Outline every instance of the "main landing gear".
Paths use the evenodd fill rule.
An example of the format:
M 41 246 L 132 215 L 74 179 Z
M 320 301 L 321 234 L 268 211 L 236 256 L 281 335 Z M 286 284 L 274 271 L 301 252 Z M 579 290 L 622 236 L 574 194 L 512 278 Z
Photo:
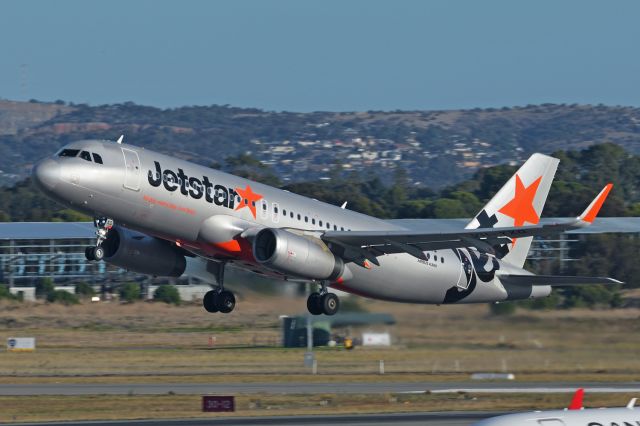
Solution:
M 313 315 L 317 315 L 324 314 L 330 316 L 336 314 L 339 308 L 339 299 L 337 295 L 329 292 L 328 291 L 325 283 L 321 283 L 322 288 L 321 288 L 320 292 L 314 292 L 310 294 L 307 300 L 307 310 Z
M 223 262 L 215 264 L 216 279 L 218 287 L 206 293 L 203 299 L 203 306 L 206 311 L 213 313 L 219 312 L 224 313 L 230 313 L 235 307 L 236 302 L 234 294 L 230 291 L 224 289 L 224 270 L 225 266 Z
M 96 236 L 97 238 L 95 246 L 87 247 L 85 250 L 85 256 L 87 260 L 92 261 L 100 261 L 104 259 L 105 253 L 104 249 L 102 246 L 102 244 L 106 238 L 109 230 L 113 227 L 114 223 L 112 219 L 104 217 L 94 219 L 94 224 L 96 228 Z

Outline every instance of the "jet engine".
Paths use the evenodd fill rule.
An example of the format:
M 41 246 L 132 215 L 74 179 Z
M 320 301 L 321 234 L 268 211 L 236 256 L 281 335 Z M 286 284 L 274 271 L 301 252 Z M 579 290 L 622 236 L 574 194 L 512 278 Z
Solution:
M 157 276 L 180 277 L 186 269 L 186 261 L 185 257 L 178 248 L 163 240 L 120 227 L 114 227 L 108 232 L 106 240 L 101 244 L 105 251 L 104 261 L 125 269 L 140 273 Z
M 256 261 L 268 268 L 286 275 L 318 280 L 335 280 L 340 277 L 344 269 L 343 260 L 332 253 L 322 240 L 313 237 L 300 235 L 281 229 L 271 228 L 264 228 L 257 233 L 253 240 L 253 253 Z

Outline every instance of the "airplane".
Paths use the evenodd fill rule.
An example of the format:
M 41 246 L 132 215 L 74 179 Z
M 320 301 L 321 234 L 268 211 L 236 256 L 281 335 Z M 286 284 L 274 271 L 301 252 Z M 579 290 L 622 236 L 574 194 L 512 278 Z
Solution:
M 632 398 L 625 408 L 598 408 L 584 409 L 583 404 L 584 389 L 578 389 L 575 394 L 569 407 L 563 410 L 536 411 L 527 413 L 510 414 L 489 418 L 475 423 L 471 426 L 525 426 L 529 425 L 534 426 L 635 426 L 640 425 L 640 412 L 634 409 L 637 398 Z
M 210 283 L 213 289 L 205 294 L 202 305 L 209 312 L 230 313 L 236 305 L 234 293 L 224 288 L 224 270 L 229 266 L 288 281 L 316 283 L 320 288 L 307 298 L 307 310 L 314 315 L 333 315 L 339 310 L 339 298 L 330 288 L 366 297 L 399 302 L 428 304 L 483 303 L 547 297 L 553 286 L 621 283 L 613 278 L 535 275 L 523 268 L 533 238 L 591 225 L 612 187 L 607 184 L 581 215 L 574 219 L 541 225 L 540 218 L 559 160 L 542 154 L 533 154 L 469 223 L 464 229 L 417 231 L 397 224 L 332 205 L 146 149 L 123 143 L 119 141 L 83 140 L 70 143 L 35 165 L 32 172 L 33 179 L 44 193 L 57 202 L 95 218 L 97 244 L 86 249 L 86 258 L 92 261 L 104 261 L 135 272 L 156 276 L 178 277 L 187 274 Z

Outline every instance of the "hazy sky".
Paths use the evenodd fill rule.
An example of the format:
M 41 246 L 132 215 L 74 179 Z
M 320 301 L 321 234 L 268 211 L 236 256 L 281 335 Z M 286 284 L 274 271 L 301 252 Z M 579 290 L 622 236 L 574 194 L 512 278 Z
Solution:
M 297 111 L 332 110 L 443 109 L 522 105 L 549 102 L 640 106 L 640 1 L 527 1 L 370 1 L 239 0 L 227 1 L 5 1 L 0 1 L 0 97 L 11 99 L 63 100 L 96 104 L 130 101 L 162 107 L 219 104 Z

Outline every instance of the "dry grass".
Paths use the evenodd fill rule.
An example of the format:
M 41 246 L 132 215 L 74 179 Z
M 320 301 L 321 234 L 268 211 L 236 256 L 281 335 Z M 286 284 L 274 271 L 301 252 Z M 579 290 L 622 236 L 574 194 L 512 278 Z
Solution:
M 0 306 L 0 336 L 36 336 L 38 349 L 35 353 L 0 353 L 0 380 L 11 383 L 18 377 L 43 377 L 112 376 L 127 381 L 123 376 L 148 377 L 177 377 L 181 380 L 197 380 L 198 375 L 210 380 L 286 380 L 309 373 L 302 365 L 303 349 L 285 349 L 274 347 L 280 340 L 278 315 L 300 313 L 305 301 L 261 297 L 249 294 L 240 301 L 236 312 L 230 315 L 211 315 L 195 304 L 177 307 L 151 303 L 121 304 L 115 303 L 87 304 L 69 307 L 40 304 L 5 304 Z M 357 380 L 381 380 L 376 374 L 380 358 L 385 361 L 386 380 L 401 379 L 437 380 L 464 377 L 473 371 L 499 371 L 505 368 L 531 380 L 554 377 L 565 380 L 573 376 L 605 380 L 638 380 L 640 376 L 639 310 L 518 312 L 510 318 L 490 317 L 486 306 L 423 306 L 364 301 L 360 304 L 373 312 L 390 312 L 397 318 L 397 325 L 390 328 L 396 344 L 390 348 L 322 349 L 317 351 L 320 377 L 351 375 Z M 208 340 L 215 335 L 216 345 L 209 349 Z M 373 326 L 376 331 L 387 327 Z
M 373 326 L 373 330 L 390 330 L 395 345 L 388 348 L 317 348 L 319 375 L 310 375 L 302 364 L 304 349 L 277 348 L 280 336 L 278 315 L 296 315 L 304 310 L 304 299 L 281 299 L 245 294 L 232 315 L 210 315 L 197 305 L 171 306 L 151 303 L 123 304 L 114 303 L 88 304 L 68 307 L 42 304 L 0 304 L 0 338 L 15 336 L 36 336 L 38 349 L 35 353 L 0 353 L 0 384 L 67 382 L 90 383 L 291 382 L 466 381 L 472 371 L 515 371 L 518 381 L 640 381 L 639 310 L 522 312 L 507 318 L 491 317 L 486 306 L 432 306 L 406 305 L 360 300 L 360 305 L 371 312 L 389 312 L 397 318 L 395 327 Z M 462 410 L 520 410 L 563 407 L 568 403 L 569 395 L 432 395 L 243 395 L 237 395 L 238 415 L 247 415 Z M 68 396 L 0 397 L 0 421 L 21 421 L 201 417 L 199 395 L 164 395 L 160 396 Z M 624 405 L 628 396 L 593 394 L 586 401 L 593 406 Z M 385 376 L 378 375 L 378 360 L 385 360 Z M 217 339 L 214 348 L 207 345 L 211 335 Z M 355 337 L 365 329 L 353 329 Z
M 333 394 L 315 395 L 243 395 L 236 397 L 236 413 L 213 414 L 201 412 L 201 397 L 196 395 L 124 396 L 49 396 L 27 397 L 0 397 L 0 422 L 55 421 L 166 418 L 186 418 L 207 417 L 322 414 L 367 413 L 426 411 L 465 411 L 474 410 L 522 411 L 538 409 L 556 409 L 569 405 L 570 395 L 563 394 L 464 394 L 384 395 L 337 395 Z M 595 407 L 624 405 L 633 395 L 615 394 L 595 394 L 586 396 L 585 405 Z

